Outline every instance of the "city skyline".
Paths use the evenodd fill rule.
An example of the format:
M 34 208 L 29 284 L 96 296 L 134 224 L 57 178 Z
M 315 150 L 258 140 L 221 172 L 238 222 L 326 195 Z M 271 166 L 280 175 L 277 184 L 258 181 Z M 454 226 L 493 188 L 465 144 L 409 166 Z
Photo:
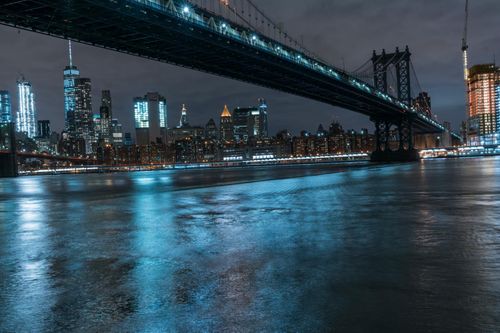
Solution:
M 92 79 L 92 93 L 95 97 L 101 90 L 110 89 L 114 96 L 116 117 L 121 120 L 127 132 L 133 132 L 132 98 L 146 91 L 157 91 L 166 97 L 170 114 L 175 118 L 183 102 L 189 105 L 192 122 L 202 124 L 208 119 L 218 116 L 222 104 L 228 104 L 231 109 L 249 104 L 260 97 L 267 97 L 274 112 L 270 115 L 271 133 L 275 133 L 283 127 L 295 133 L 305 129 L 314 129 L 320 122 L 327 123 L 336 118 L 347 127 L 359 128 L 367 126 L 369 120 L 365 117 L 323 104 L 262 88 L 251 86 L 235 81 L 195 72 L 74 43 L 74 64 L 88 77 Z M 421 35 L 403 25 L 400 36 L 380 36 L 360 45 L 352 45 L 352 39 L 362 41 L 368 37 L 358 32 L 366 23 L 360 17 L 360 26 L 347 25 L 346 34 L 330 34 L 335 42 L 327 42 L 332 45 L 311 48 L 339 67 L 354 68 L 368 58 L 372 49 L 379 49 L 381 45 L 389 49 L 405 43 L 410 45 L 423 88 L 429 92 L 433 100 L 433 109 L 441 121 L 450 120 L 454 129 L 458 129 L 459 122 L 465 119 L 465 113 L 459 44 L 463 21 L 463 8 L 456 6 L 442 20 L 448 20 L 450 24 L 440 24 L 440 31 L 422 42 Z M 39 119 L 51 119 L 55 130 L 62 130 L 61 116 L 63 108 L 61 71 L 67 63 L 66 41 L 2 27 L 0 33 L 14 47 L 1 55 L 2 63 L 14 63 L 0 79 L 0 89 L 14 91 L 8 73 L 14 71 L 21 72 L 30 77 L 37 94 Z M 491 8 L 499 5 L 486 1 L 471 7 L 470 64 L 488 62 L 488 52 L 493 57 L 498 37 L 486 33 L 478 37 L 477 31 L 484 25 L 495 19 L 497 14 Z M 326 41 L 320 26 L 311 29 L 314 33 L 307 31 L 307 24 L 292 25 L 289 11 L 280 11 L 279 18 L 294 36 L 303 31 L 305 44 L 325 45 Z M 331 24 L 336 25 L 343 21 L 341 11 L 350 12 L 355 4 L 337 5 L 320 1 L 313 1 L 307 5 L 311 16 L 336 10 L 332 14 L 337 20 Z M 30 61 L 16 61 L 9 54 L 18 53 L 23 44 L 33 50 L 38 57 L 37 61 L 23 69 L 19 66 Z M 409 19 L 420 18 L 421 8 L 405 2 L 404 6 L 377 5 L 387 11 L 384 15 L 400 13 L 401 8 L 410 8 Z M 423 31 L 432 30 L 433 21 L 446 5 L 429 3 L 425 6 L 429 19 L 423 21 Z M 445 43 L 445 56 L 438 57 L 437 53 L 425 52 L 439 40 Z M 359 17 L 370 16 L 371 5 L 362 4 Z M 274 6 L 281 7 L 278 1 L 261 6 L 272 14 Z M 99 113 L 99 103 L 93 103 L 93 114 Z M 17 110 L 16 99 L 13 98 L 13 111 Z M 174 127 L 173 123 L 169 121 L 169 127 Z M 422 48 L 419 44 L 429 45 Z M 116 59 L 121 59 L 118 66 Z

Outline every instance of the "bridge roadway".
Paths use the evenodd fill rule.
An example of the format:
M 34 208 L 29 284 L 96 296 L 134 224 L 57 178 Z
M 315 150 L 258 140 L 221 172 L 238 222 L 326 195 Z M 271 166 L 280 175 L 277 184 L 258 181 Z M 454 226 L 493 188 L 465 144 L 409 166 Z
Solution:
M 214 14 L 183 1 L 172 0 L 7 0 L 0 3 L 0 23 L 49 35 L 73 40 L 88 44 L 239 80 L 304 97 L 363 114 L 375 119 L 398 119 L 404 116 L 411 116 L 414 133 L 439 133 L 445 130 L 442 125 L 393 98 L 340 70 L 275 41 L 267 38 Z

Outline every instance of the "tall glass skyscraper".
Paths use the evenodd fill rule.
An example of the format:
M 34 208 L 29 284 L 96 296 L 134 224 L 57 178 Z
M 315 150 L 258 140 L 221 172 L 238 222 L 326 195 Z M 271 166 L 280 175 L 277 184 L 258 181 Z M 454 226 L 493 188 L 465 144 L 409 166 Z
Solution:
M 94 127 L 91 97 L 91 80 L 87 78 L 79 78 L 75 80 L 75 98 L 74 121 L 75 128 L 73 133 L 70 133 L 76 138 L 83 138 L 85 141 L 86 153 L 92 153 L 92 143 L 94 136 Z
M 134 116 L 136 132 L 136 140 L 138 145 L 147 145 L 152 142 L 157 143 L 159 142 L 166 143 L 167 130 L 168 126 L 167 109 L 166 99 L 158 93 L 148 93 L 147 96 L 134 98 Z
M 12 121 L 12 115 L 11 102 L 10 93 L 7 91 L 0 91 L 0 123 L 11 123 Z
M 19 106 L 17 114 L 16 124 L 16 128 L 17 132 L 24 133 L 30 138 L 36 137 L 37 133 L 36 112 L 35 107 L 34 94 L 32 91 L 32 87 L 30 82 L 23 77 L 21 77 L 17 82 L 19 98 Z
M 75 113 L 76 101 L 76 93 L 75 82 L 80 76 L 80 72 L 75 65 L 74 67 L 72 61 L 72 56 L 71 41 L 69 41 L 69 65 L 65 67 L 64 72 L 64 99 L 65 121 L 65 129 L 68 133 L 72 134 L 76 132 L 74 117 Z

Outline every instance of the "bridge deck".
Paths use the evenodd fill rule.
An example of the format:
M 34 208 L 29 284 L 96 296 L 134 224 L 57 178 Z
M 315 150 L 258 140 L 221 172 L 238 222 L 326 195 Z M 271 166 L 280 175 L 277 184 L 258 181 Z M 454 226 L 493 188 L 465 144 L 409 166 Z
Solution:
M 70 38 L 80 42 L 239 80 L 282 91 L 347 109 L 372 117 L 385 117 L 394 119 L 404 114 L 414 114 L 413 125 L 417 133 L 431 133 L 444 131 L 443 126 L 424 115 L 416 113 L 403 104 L 339 70 L 305 56 L 279 44 L 254 35 L 245 28 L 228 23 L 232 30 L 237 30 L 239 34 L 229 34 L 227 29 L 223 30 L 223 19 L 200 9 L 183 12 L 179 2 L 175 11 L 146 0 L 135 1 L 127 0 L 83 0 L 75 1 L 53 0 L 6 0 L 0 6 L 0 23 L 64 38 Z

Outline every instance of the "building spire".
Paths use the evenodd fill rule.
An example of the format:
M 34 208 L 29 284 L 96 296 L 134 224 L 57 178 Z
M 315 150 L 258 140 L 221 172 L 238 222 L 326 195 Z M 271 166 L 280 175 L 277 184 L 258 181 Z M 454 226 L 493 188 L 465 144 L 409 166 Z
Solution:
M 69 57 L 69 63 L 70 67 L 73 67 L 72 54 L 72 43 L 70 39 L 68 41 Z
M 181 117 L 179 125 L 180 128 L 189 126 L 189 124 L 187 118 L 187 109 L 185 104 L 182 104 Z
M 225 105 L 223 111 L 221 115 L 221 117 L 231 117 L 231 113 L 230 113 L 227 105 Z

